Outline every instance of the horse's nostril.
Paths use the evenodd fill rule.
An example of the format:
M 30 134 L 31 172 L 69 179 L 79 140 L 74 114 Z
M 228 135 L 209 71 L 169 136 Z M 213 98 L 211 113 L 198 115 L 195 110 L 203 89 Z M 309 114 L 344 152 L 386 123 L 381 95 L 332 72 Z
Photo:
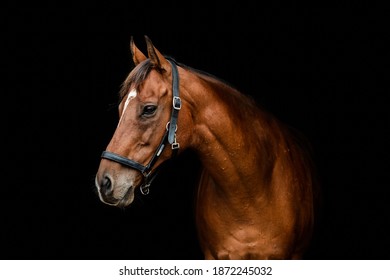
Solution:
M 108 176 L 104 176 L 104 177 L 101 183 L 101 189 L 105 192 L 107 193 L 111 191 L 112 189 L 112 184 L 110 178 Z

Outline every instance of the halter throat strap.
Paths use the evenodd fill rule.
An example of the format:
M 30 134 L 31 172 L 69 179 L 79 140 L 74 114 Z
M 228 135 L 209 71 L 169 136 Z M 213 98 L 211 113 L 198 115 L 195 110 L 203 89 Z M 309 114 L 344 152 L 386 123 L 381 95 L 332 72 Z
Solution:
M 172 61 L 168 59 L 172 67 L 172 109 L 170 121 L 167 123 L 166 128 L 164 135 L 152 157 L 147 165 L 143 165 L 135 161 L 117 154 L 107 151 L 102 151 L 101 157 L 110 160 L 139 171 L 144 175 L 144 181 L 140 188 L 140 189 L 143 194 L 148 194 L 150 185 L 156 176 L 158 171 L 156 171 L 152 174 L 151 170 L 159 157 L 162 153 L 166 146 L 166 141 L 170 144 L 173 151 L 172 156 L 176 155 L 180 146 L 176 140 L 177 122 L 178 118 L 178 114 L 181 108 L 181 100 L 179 94 L 179 79 L 178 70 L 176 64 Z

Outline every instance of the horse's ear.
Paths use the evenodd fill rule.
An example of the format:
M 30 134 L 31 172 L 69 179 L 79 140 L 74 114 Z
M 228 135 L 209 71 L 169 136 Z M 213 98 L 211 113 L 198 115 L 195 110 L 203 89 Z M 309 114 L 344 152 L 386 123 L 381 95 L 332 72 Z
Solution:
M 170 69 L 170 65 L 166 58 L 156 49 L 152 43 L 152 42 L 145 34 L 145 38 L 147 46 L 148 55 L 150 60 L 153 65 L 161 69 L 163 69 L 167 71 Z
M 147 59 L 147 58 L 136 46 L 134 42 L 133 36 L 131 36 L 130 44 L 130 48 L 132 56 L 133 61 L 135 65 L 137 65 L 141 62 Z

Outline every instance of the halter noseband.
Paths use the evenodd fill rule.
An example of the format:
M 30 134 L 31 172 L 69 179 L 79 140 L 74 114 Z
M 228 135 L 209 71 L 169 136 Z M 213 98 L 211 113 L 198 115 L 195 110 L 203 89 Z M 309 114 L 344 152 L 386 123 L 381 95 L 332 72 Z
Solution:
M 178 70 L 176 64 L 170 60 L 169 61 L 172 67 L 172 90 L 173 96 L 172 103 L 173 107 L 172 109 L 170 121 L 166 124 L 166 130 L 159 145 L 156 150 L 148 164 L 145 166 L 135 161 L 111 152 L 105 151 L 102 152 L 101 157 L 121 164 L 137 170 L 141 172 L 144 177 L 144 181 L 140 188 L 141 193 L 145 195 L 149 194 L 149 188 L 152 182 L 156 176 L 157 172 L 152 173 L 151 171 L 153 166 L 156 162 L 159 157 L 162 153 L 166 145 L 166 140 L 170 144 L 173 151 L 173 155 L 175 155 L 180 147 L 179 143 L 176 140 L 177 122 L 179 110 L 181 109 L 181 100 L 179 96 L 179 79 Z

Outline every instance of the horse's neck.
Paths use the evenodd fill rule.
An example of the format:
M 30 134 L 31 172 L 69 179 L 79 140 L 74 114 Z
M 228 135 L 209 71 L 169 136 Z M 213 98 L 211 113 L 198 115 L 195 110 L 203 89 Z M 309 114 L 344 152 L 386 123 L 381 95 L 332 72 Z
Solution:
M 258 189 L 255 190 L 255 186 L 266 185 L 267 176 L 263 176 L 273 163 L 270 159 L 266 150 L 259 154 L 259 146 L 261 146 L 263 141 L 265 146 L 268 139 L 253 139 L 256 141 L 249 146 L 246 137 L 254 137 L 249 135 L 254 131 L 247 131 L 248 136 L 243 132 L 242 127 L 243 123 L 234 118 L 231 112 L 232 109 L 207 87 L 207 83 L 202 83 L 198 85 L 193 85 L 190 94 L 193 101 L 196 112 L 194 119 L 194 136 L 197 140 L 193 148 L 197 151 L 204 167 L 218 189 L 227 194 L 235 195 L 234 192 L 238 191 L 242 191 L 249 195 L 259 194 Z M 251 124 L 251 130 L 262 130 L 262 120 L 256 119 L 243 120 Z M 220 90 L 230 90 L 224 87 L 221 83 Z

